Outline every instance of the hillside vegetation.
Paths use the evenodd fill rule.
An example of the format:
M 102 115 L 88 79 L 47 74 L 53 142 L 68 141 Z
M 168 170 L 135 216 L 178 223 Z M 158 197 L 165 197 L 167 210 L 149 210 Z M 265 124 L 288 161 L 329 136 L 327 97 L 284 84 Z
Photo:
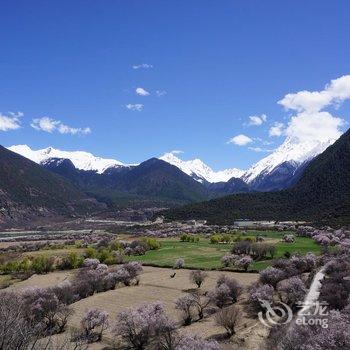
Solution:
M 90 199 L 67 180 L 44 169 L 40 166 L 25 158 L 0 146 L 0 221 L 15 220 L 18 218 L 46 215 L 50 213 L 68 215 L 66 214 L 85 213 L 91 210 L 95 210 L 99 207 L 96 201 Z
M 344 135 L 311 162 L 295 186 L 288 190 L 263 193 L 253 193 L 237 194 L 213 200 L 186 206 L 164 212 L 165 217 L 170 220 L 179 219 L 205 219 L 212 223 L 225 224 L 232 223 L 235 219 L 246 218 L 257 220 L 304 220 L 324 224 L 337 225 L 350 224 L 350 129 Z

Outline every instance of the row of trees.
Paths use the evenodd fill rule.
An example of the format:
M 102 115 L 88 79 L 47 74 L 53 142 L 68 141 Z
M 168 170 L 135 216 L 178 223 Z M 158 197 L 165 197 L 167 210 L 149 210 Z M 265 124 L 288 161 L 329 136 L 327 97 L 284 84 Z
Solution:
M 0 294 L 0 349 L 14 349 L 19 350 L 31 348 L 35 349 L 41 338 L 64 332 L 68 319 L 72 314 L 72 310 L 69 305 L 78 300 L 92 295 L 96 293 L 116 288 L 118 284 L 127 286 L 138 283 L 142 267 L 138 262 L 131 262 L 111 268 L 97 260 L 89 258 L 83 262 L 83 267 L 75 275 L 71 281 L 65 281 L 51 288 L 29 288 L 20 293 L 5 291 Z M 78 344 L 94 341 L 100 339 L 107 324 L 107 314 L 91 310 L 82 321 L 82 329 L 75 333 L 72 339 Z M 96 334 L 96 327 L 100 329 Z

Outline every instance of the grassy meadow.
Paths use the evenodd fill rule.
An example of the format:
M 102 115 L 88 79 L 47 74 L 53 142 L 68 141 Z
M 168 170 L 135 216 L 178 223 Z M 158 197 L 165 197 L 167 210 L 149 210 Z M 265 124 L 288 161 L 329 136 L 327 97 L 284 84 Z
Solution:
M 221 258 L 230 251 L 232 244 L 212 244 L 209 239 L 201 237 L 199 242 L 181 242 L 179 238 L 169 239 L 161 239 L 161 249 L 148 251 L 145 255 L 128 257 L 129 260 L 138 261 L 142 263 L 162 267 L 172 267 L 176 258 L 184 258 L 186 268 L 217 269 L 222 268 Z M 293 255 L 297 253 L 304 255 L 309 252 L 311 252 L 317 255 L 320 254 L 320 246 L 315 243 L 312 239 L 304 237 L 296 237 L 295 242 L 291 243 L 280 242 L 285 232 L 271 231 L 250 231 L 246 237 L 264 236 L 266 242 L 276 244 L 276 253 L 275 258 L 282 257 L 287 252 Z M 270 265 L 271 260 L 256 261 L 251 265 L 251 269 L 256 270 L 261 270 Z

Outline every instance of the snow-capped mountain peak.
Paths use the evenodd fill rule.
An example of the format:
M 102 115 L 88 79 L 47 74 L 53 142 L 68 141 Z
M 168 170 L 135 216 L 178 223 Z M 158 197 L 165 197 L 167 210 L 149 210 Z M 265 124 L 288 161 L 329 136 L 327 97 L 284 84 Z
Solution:
M 49 160 L 53 158 L 58 158 L 67 159 L 71 160 L 74 165 L 77 169 L 88 171 L 95 171 L 100 174 L 101 174 L 107 169 L 111 167 L 120 166 L 125 166 L 122 162 L 112 159 L 106 159 L 94 156 L 90 153 L 82 151 L 63 151 L 50 147 L 44 149 L 36 150 L 32 150 L 29 146 L 25 145 L 13 145 L 15 146 L 8 147 L 8 149 L 25 157 L 39 164 L 44 164 Z
M 292 138 L 288 137 L 275 151 L 255 164 L 243 175 L 242 179 L 249 184 L 253 182 L 257 178 L 261 176 L 265 176 L 269 174 L 280 165 L 286 162 L 293 164 L 296 168 L 304 163 L 309 161 L 321 153 L 329 146 L 334 143 L 337 139 L 330 139 L 327 141 L 321 142 L 317 140 L 299 141 Z
M 206 181 L 214 183 L 215 182 L 225 182 L 234 177 L 240 177 L 244 174 L 243 170 L 233 168 L 215 172 L 208 166 L 199 159 L 184 161 L 177 157 L 172 153 L 166 153 L 159 158 L 177 167 L 185 173 L 200 182 Z

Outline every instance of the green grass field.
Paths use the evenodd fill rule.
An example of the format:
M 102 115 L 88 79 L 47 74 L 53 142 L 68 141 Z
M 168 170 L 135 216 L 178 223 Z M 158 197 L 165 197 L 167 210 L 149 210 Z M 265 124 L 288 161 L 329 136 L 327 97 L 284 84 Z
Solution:
M 128 257 L 128 260 L 139 261 L 145 264 L 149 264 L 162 267 L 172 267 L 176 259 L 182 257 L 185 261 L 185 266 L 189 268 L 216 269 L 222 268 L 221 259 L 224 255 L 230 251 L 232 244 L 211 244 L 208 239 L 201 238 L 198 243 L 182 242 L 176 239 L 161 240 L 162 247 L 158 250 L 148 251 L 144 256 L 134 256 Z M 269 231 L 262 233 L 267 236 L 266 242 L 273 242 L 277 245 L 276 258 L 283 256 L 287 251 L 292 254 L 298 253 L 304 255 L 309 252 L 311 252 L 317 255 L 320 254 L 320 247 L 311 239 L 303 237 L 296 237 L 295 243 L 284 243 L 279 241 L 284 233 L 273 231 Z M 262 270 L 271 264 L 271 260 L 257 261 L 252 264 L 251 269 L 258 270 Z M 252 231 L 247 234 L 250 236 L 261 235 L 261 232 Z
M 211 244 L 208 238 L 200 237 L 200 241 L 196 243 L 190 242 L 181 242 L 178 237 L 170 239 L 160 239 L 161 245 L 161 249 L 146 252 L 144 256 L 132 256 L 125 258 L 129 261 L 139 261 L 144 264 L 162 267 L 173 267 L 174 263 L 177 258 L 184 258 L 186 268 L 215 269 L 219 269 L 223 268 L 221 258 L 230 251 L 232 244 Z M 265 242 L 276 244 L 276 251 L 275 258 L 282 257 L 287 251 L 292 255 L 298 253 L 304 255 L 310 251 L 317 255 L 320 254 L 320 248 L 312 239 L 304 237 L 296 237 L 295 243 L 287 243 L 281 242 L 281 238 L 287 232 L 269 231 L 250 231 L 245 235 L 241 235 L 242 239 L 249 237 L 252 238 L 259 235 L 265 237 Z M 74 246 L 68 246 L 61 249 L 50 249 L 24 253 L 23 252 L 22 257 L 26 256 L 35 257 L 39 255 L 44 255 L 48 257 L 54 256 L 58 256 L 62 257 L 74 252 L 79 255 L 83 254 L 86 250 L 85 248 L 77 248 Z M 272 259 L 257 261 L 251 265 L 250 269 L 255 270 L 261 270 L 272 264 Z M 9 281 L 1 281 L 4 285 Z

